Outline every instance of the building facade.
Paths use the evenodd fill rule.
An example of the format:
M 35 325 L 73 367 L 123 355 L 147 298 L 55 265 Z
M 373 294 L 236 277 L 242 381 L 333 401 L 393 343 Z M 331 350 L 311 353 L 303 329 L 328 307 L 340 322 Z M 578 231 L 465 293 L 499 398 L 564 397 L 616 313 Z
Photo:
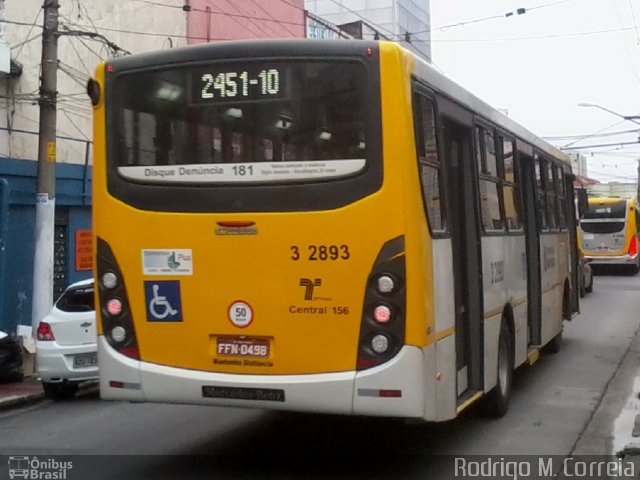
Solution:
M 260 0 L 229 1 L 225 0 L 190 0 L 187 21 L 188 39 L 189 43 L 202 43 L 220 40 L 281 38 L 305 38 L 305 23 L 304 0 L 274 0 L 267 2 Z
M 305 0 L 305 6 L 308 11 L 338 26 L 363 21 L 377 31 L 380 35 L 390 39 L 399 41 L 405 46 L 428 61 L 431 59 L 431 51 L 430 28 L 431 23 L 429 2 L 414 0 Z M 367 32 L 362 38 L 370 40 L 375 38 L 375 32 Z
M 90 246 L 91 212 L 92 108 L 85 91 L 87 81 L 98 63 L 115 55 L 186 45 L 186 13 L 181 10 L 182 0 L 163 0 L 164 8 L 141 2 L 124 2 L 117 0 L 60 2 L 59 20 L 57 92 L 56 205 L 54 235 L 54 297 L 70 283 L 91 276 Z M 42 0 L 22 0 L 18 2 L 0 1 L 0 13 L 4 28 L 0 33 L 0 330 L 15 334 L 18 325 L 31 325 L 36 187 L 38 147 L 39 109 L 38 105 L 42 40 L 43 4 Z M 4 67 L 3 44 L 10 53 L 9 69 Z

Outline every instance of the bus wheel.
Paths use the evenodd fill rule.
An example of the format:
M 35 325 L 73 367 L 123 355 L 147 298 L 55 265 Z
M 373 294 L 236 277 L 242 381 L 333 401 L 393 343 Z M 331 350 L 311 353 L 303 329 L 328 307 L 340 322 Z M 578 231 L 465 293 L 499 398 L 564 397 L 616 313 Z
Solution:
M 501 324 L 498 349 L 497 382 L 495 387 L 487 394 L 484 400 L 484 410 L 486 415 L 494 417 L 502 417 L 507 413 L 511 392 L 513 376 L 513 347 L 511 334 L 505 318 L 503 318 Z
M 544 351 L 548 353 L 555 354 L 559 352 L 561 348 L 562 340 L 562 331 L 556 335 L 544 348 Z

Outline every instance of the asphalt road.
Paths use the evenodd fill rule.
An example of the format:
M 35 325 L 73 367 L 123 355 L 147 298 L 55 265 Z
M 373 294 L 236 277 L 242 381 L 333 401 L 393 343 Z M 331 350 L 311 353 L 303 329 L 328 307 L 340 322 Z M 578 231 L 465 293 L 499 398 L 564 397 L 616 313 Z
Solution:
M 96 392 L 68 402 L 45 402 L 0 414 L 0 455 L 119 455 L 105 458 L 73 457 L 78 464 L 74 473 L 86 472 L 81 476 L 67 475 L 68 480 L 79 478 L 356 478 L 437 478 L 447 458 L 427 455 L 570 455 L 588 425 L 640 324 L 640 276 L 602 275 L 595 277 L 594 291 L 581 301 L 582 314 L 566 324 L 562 350 L 556 355 L 544 355 L 534 366 L 520 369 L 516 374 L 510 410 L 506 417 L 498 420 L 483 418 L 473 407 L 454 421 L 439 424 L 417 425 L 394 420 L 264 412 L 251 410 L 165 405 L 101 402 Z M 0 479 L 7 472 L 0 464 Z

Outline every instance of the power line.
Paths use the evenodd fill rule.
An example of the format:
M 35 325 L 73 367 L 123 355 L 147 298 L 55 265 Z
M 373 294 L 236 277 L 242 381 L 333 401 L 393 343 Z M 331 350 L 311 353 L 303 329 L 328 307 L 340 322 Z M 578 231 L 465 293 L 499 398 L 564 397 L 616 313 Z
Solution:
M 260 3 L 254 0 L 251 0 L 252 3 L 262 11 L 269 17 L 273 19 L 275 22 L 279 23 L 281 22 L 276 19 L 271 15 L 268 11 L 261 6 Z M 297 37 L 297 33 L 289 29 L 286 24 L 282 23 L 281 24 L 284 29 L 288 31 L 293 37 Z
M 375 27 L 380 30 L 385 30 L 393 36 L 399 35 L 384 27 L 376 24 L 368 20 L 359 14 L 355 11 L 350 9 L 342 4 L 342 3 L 336 0 L 329 0 L 333 3 L 348 11 L 367 23 Z M 284 0 L 279 0 L 290 5 L 292 5 Z
M 112 27 L 97 26 L 100 30 L 145 36 L 178 38 L 196 40 L 232 40 L 228 38 L 211 38 L 194 36 L 173 34 L 169 33 L 165 33 L 138 31 L 124 29 L 110 28 Z M 75 27 L 86 28 L 90 27 L 90 26 L 82 24 L 73 23 L 68 25 Z M 140 1 L 142 0 L 135 0 Z
M 30 35 L 33 30 L 34 29 L 42 11 L 42 7 L 38 12 L 25 37 L 25 41 L 21 42 L 19 51 L 15 54 L 14 61 L 17 61 L 20 55 L 25 44 L 32 40 L 41 36 L 41 34 L 37 36 L 30 39 L 29 38 Z
M 570 148 L 569 150 L 574 150 L 593 148 L 610 147 L 614 146 L 635 145 L 640 145 L 640 139 L 639 141 L 629 142 L 621 142 L 605 144 L 598 144 L 582 146 L 575 146 Z M 566 147 L 561 147 L 561 150 L 568 150 Z
M 81 135 L 84 138 L 88 141 L 89 141 L 89 139 L 73 120 L 74 119 L 71 119 L 68 113 L 63 109 L 61 109 L 62 112 L 67 119 L 72 125 Z M 78 116 L 86 120 L 90 120 L 89 119 L 80 115 L 78 115 Z
M 640 133 L 640 129 L 629 129 L 631 130 L 626 130 L 606 133 L 586 134 L 573 135 L 559 136 L 546 136 L 540 137 L 546 140 L 561 140 L 582 139 L 613 136 L 631 133 Z
M 249 17 L 247 17 L 247 20 L 265 35 L 269 38 L 273 38 L 271 34 L 270 34 L 252 19 Z M 247 30 L 248 31 L 252 33 L 246 25 L 244 25 L 237 20 L 233 17 L 228 17 L 231 19 L 237 24 L 241 26 Z M 237 11 L 242 13 L 240 9 L 232 4 L 229 0 L 226 0 L 228 4 L 237 10 Z M 207 0 L 207 4 L 210 5 L 212 4 Z
M 262 17 L 258 17 L 246 15 L 246 13 L 229 13 L 218 10 L 208 10 L 190 7 L 186 10 L 181 6 L 174 5 L 148 0 L 131 0 L 135 2 L 158 6 L 186 11 L 214 14 L 218 14 L 231 17 L 258 20 L 273 21 L 273 16 L 272 19 Z M 304 26 L 304 23 L 281 20 L 276 20 L 277 23 L 299 26 Z M 212 7 L 216 7 L 210 3 L 207 2 Z
M 590 135 L 586 135 L 584 136 L 579 138 L 559 148 L 562 149 L 567 149 L 573 145 L 580 142 L 581 141 L 590 137 Z M 609 129 L 619 125 L 623 123 L 626 120 L 622 120 L 615 123 L 609 126 L 603 128 L 595 132 L 594 133 L 594 134 L 598 134 L 604 132 Z
M 635 13 L 633 5 L 632 0 L 629 0 L 629 4 L 631 11 L 633 21 L 635 29 L 637 41 L 637 45 L 640 45 L 640 34 L 638 31 L 638 25 L 636 20 Z
M 468 39 L 462 39 L 458 40 L 454 39 L 449 40 L 447 39 L 435 39 L 431 41 L 434 43 L 467 43 L 490 42 L 509 42 L 516 41 L 550 39 L 574 37 L 614 33 L 619 33 L 635 29 L 632 27 L 623 27 L 618 29 L 611 29 L 591 31 L 560 34 L 552 34 L 536 36 L 516 37 L 488 38 Z

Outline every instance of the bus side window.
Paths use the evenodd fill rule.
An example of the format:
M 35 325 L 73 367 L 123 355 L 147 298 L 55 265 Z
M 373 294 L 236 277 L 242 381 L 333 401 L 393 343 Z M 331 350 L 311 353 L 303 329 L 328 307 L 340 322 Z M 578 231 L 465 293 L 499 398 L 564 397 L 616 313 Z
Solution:
M 562 169 L 559 165 L 555 165 L 555 178 L 556 192 L 558 204 L 558 210 L 559 218 L 558 216 L 559 229 L 562 231 L 566 231 L 567 227 L 567 206 L 565 188 L 564 177 Z
M 547 199 L 547 209 L 549 230 L 558 230 L 558 211 L 557 204 L 556 187 L 554 179 L 554 164 L 549 159 L 545 159 L 545 164 L 546 168 L 543 170 L 546 174 L 544 180 L 544 188 Z
M 433 101 L 419 94 L 415 94 L 415 108 L 414 115 L 416 142 L 420 180 L 424 204 L 429 224 L 433 233 L 446 233 L 447 227 L 445 205 L 443 194 L 444 190 L 441 166 L 438 156 L 436 135 L 435 112 Z
M 536 191 L 536 197 L 538 205 L 537 209 L 538 213 L 538 231 L 548 231 L 547 220 L 545 192 L 544 192 L 542 180 L 542 172 L 544 168 L 544 160 L 540 156 L 536 154 L 535 159 Z
M 501 155 L 502 159 L 501 163 L 503 167 L 501 175 L 503 186 L 503 196 L 506 224 L 509 231 L 522 231 L 522 224 L 519 209 L 519 203 L 517 197 L 517 193 L 514 156 L 515 151 L 512 139 L 500 135 L 499 142 L 502 146 Z
M 482 222 L 485 233 L 494 233 L 503 232 L 505 228 L 505 224 L 502 214 L 503 210 L 501 206 L 502 202 L 501 196 L 502 192 L 498 170 L 498 164 L 496 156 L 495 136 L 493 131 L 484 127 L 479 126 L 475 128 L 476 136 L 476 153 L 478 165 L 479 189 Z

